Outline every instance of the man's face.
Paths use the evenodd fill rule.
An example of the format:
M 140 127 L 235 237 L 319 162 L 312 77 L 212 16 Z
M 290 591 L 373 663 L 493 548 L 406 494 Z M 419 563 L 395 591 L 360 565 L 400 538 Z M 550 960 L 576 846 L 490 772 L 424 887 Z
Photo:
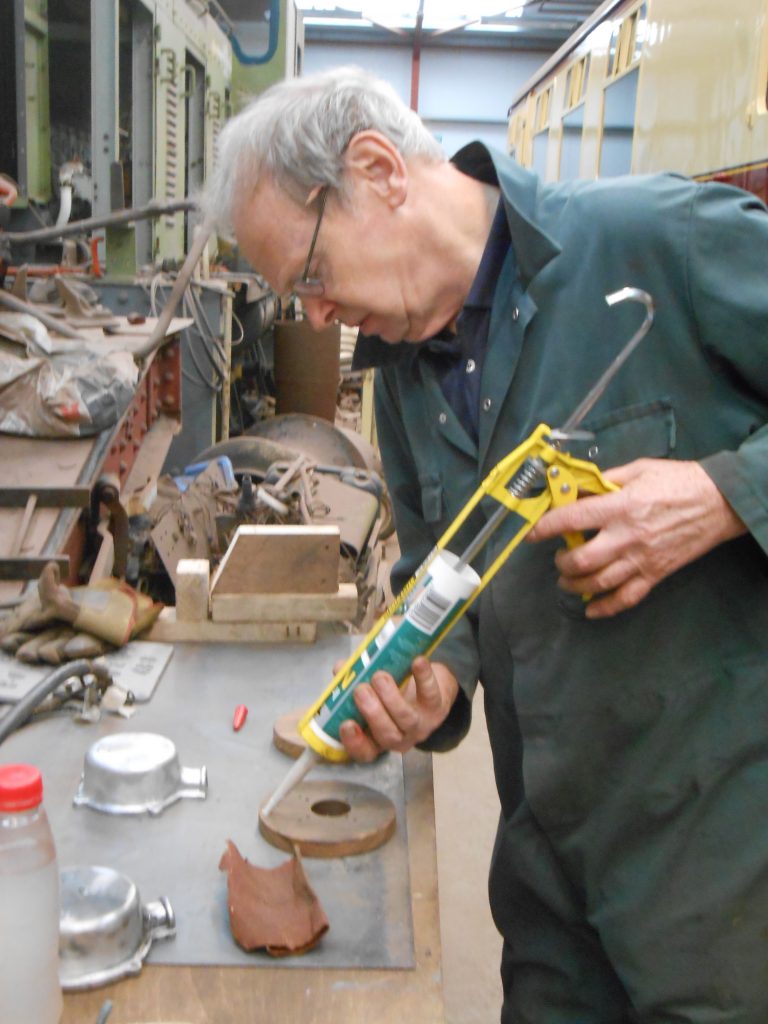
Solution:
M 372 190 L 360 183 L 344 203 L 332 189 L 326 203 L 308 276 L 323 283 L 322 295 L 302 296 L 302 303 L 313 326 L 319 329 L 337 320 L 390 342 L 425 340 L 455 318 L 462 302 L 445 292 L 438 253 L 420 251 L 406 209 L 386 203 Z M 241 203 L 236 220 L 236 235 L 242 253 L 278 294 L 288 294 L 301 279 L 318 217 L 317 189 L 310 194 L 306 208 L 296 203 L 272 181 L 263 181 L 248 201 Z

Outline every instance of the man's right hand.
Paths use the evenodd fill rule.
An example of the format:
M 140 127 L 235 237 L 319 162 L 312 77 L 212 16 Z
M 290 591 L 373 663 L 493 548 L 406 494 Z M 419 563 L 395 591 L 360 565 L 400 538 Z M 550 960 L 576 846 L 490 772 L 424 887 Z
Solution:
M 428 737 L 446 718 L 459 692 L 459 685 L 453 673 L 443 664 L 430 662 L 426 657 L 418 656 L 412 664 L 413 674 L 401 691 L 391 674 L 384 672 L 375 673 L 370 683 L 359 683 L 355 690 L 354 699 L 368 726 L 367 732 L 351 719 L 341 725 L 340 736 L 351 758 L 361 762 L 371 762 L 385 750 L 405 752 Z

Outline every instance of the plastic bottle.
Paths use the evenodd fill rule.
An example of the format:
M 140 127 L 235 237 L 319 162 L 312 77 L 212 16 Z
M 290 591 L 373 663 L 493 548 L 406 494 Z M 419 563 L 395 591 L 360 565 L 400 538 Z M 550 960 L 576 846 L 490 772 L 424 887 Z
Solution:
M 36 767 L 22 764 L 0 764 L 0 1021 L 4 1024 L 58 1024 L 62 1013 L 62 996 L 59 978 L 59 878 L 54 841 L 42 803 L 43 793 L 42 776 Z

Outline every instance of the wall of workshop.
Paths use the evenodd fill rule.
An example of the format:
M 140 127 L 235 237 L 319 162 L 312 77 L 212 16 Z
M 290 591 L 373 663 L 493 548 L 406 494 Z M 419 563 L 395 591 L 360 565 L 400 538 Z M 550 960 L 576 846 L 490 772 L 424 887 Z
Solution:
M 549 56 L 546 52 L 527 52 L 481 48 L 429 47 L 422 50 L 419 95 L 419 113 L 441 143 L 448 156 L 476 138 L 503 151 L 507 148 L 507 112 L 512 99 Z M 406 103 L 410 103 L 411 81 L 411 50 L 409 46 L 329 43 L 306 39 L 303 70 L 306 74 L 345 64 L 356 64 L 389 81 Z

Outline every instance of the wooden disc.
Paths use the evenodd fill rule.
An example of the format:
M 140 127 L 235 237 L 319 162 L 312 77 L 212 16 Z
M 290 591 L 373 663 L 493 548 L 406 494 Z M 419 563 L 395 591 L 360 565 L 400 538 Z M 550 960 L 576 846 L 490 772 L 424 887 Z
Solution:
M 273 727 L 273 742 L 276 748 L 291 757 L 298 758 L 306 747 L 306 743 L 298 732 L 297 727 L 298 723 L 305 713 L 307 709 L 298 709 L 289 712 L 279 717 Z
M 281 849 L 291 852 L 293 845 L 298 846 L 302 855 L 321 858 L 341 857 L 371 851 L 386 842 L 394 832 L 396 820 L 394 805 L 388 797 L 366 786 L 336 779 L 304 781 L 300 783 L 282 799 L 266 818 L 260 811 L 259 827 L 262 834 L 269 842 Z

